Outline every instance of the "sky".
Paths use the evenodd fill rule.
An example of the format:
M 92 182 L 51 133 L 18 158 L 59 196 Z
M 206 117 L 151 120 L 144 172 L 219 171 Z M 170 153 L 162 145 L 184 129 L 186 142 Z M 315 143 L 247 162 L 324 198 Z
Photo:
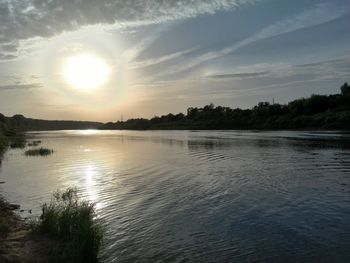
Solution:
M 100 0 L 0 0 L 0 112 L 8 116 L 19 114 L 34 118 L 79 120 L 116 121 L 122 118 L 152 117 L 170 113 L 186 112 L 187 107 L 201 107 L 209 103 L 236 108 L 249 108 L 261 101 L 273 101 L 283 103 L 313 94 L 330 94 L 339 92 L 339 87 L 346 81 L 350 81 L 350 0 L 147 0 Z M 97 83 L 92 89 L 81 88 L 78 83 Z M 69 62 L 80 56 L 92 57 L 92 60 L 77 59 L 75 64 Z M 72 74 L 75 81 L 68 80 Z

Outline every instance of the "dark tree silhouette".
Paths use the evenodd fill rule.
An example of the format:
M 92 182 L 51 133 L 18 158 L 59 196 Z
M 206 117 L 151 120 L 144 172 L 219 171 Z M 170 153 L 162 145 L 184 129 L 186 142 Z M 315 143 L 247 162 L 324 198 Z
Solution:
M 132 119 L 124 122 L 110 123 L 103 125 L 101 129 L 293 129 L 306 128 L 329 129 L 350 129 L 350 87 L 346 82 L 341 88 L 341 94 L 327 95 L 312 95 L 308 98 L 303 98 L 292 101 L 286 105 L 282 105 L 277 103 L 271 104 L 268 102 L 260 102 L 251 109 L 232 109 L 228 107 L 216 106 L 212 103 L 201 108 L 193 107 L 188 107 L 186 115 L 180 113 L 175 115 L 171 113 L 160 117 L 156 116 L 149 120 L 145 119 Z
M 341 87 L 341 92 L 343 96 L 349 96 L 350 94 L 350 87 L 348 83 L 346 81 Z

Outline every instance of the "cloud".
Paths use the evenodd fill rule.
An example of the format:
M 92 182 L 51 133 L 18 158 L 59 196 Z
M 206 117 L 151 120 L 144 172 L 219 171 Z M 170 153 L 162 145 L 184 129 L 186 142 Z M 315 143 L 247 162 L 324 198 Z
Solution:
M 300 68 L 315 68 L 334 67 L 338 67 L 337 70 L 346 69 L 350 69 L 350 57 L 346 57 L 346 58 L 337 59 L 318 61 L 310 63 L 301 64 L 295 65 L 295 67 Z
M 16 58 L 17 56 L 13 54 L 0 53 L 0 60 L 10 60 Z
M 289 33 L 306 28 L 329 22 L 345 15 L 350 12 L 350 5 L 344 5 L 337 3 L 320 3 L 310 9 L 304 10 L 295 15 L 276 22 L 262 29 L 256 33 L 228 47 L 218 50 L 213 50 L 199 55 L 193 58 L 186 63 L 182 62 L 182 66 L 176 65 L 163 72 L 160 73 L 159 76 L 166 76 L 178 73 L 185 72 L 206 62 L 229 54 L 233 53 L 246 46 L 255 42 L 280 35 Z
M 151 66 L 165 62 L 181 57 L 196 50 L 198 48 L 194 47 L 196 48 L 192 48 L 185 50 L 168 54 L 167 55 L 155 58 L 148 59 L 143 61 L 139 61 L 132 63 L 131 67 L 129 68 L 132 69 L 143 68 Z
M 42 84 L 38 83 L 33 83 L 29 84 L 14 84 L 4 85 L 0 86 L 0 91 L 17 90 L 29 90 L 42 87 Z
M 187 100 L 191 101 L 200 100 L 208 101 L 234 98 L 244 96 L 255 96 L 260 94 L 271 93 L 283 89 L 292 88 L 295 86 L 303 86 L 306 88 L 314 87 L 311 83 L 315 85 L 325 83 L 340 83 L 344 82 L 350 78 L 350 57 L 346 57 L 339 59 L 317 61 L 306 64 L 285 64 L 281 63 L 269 64 L 264 63 L 238 67 L 236 73 L 226 74 L 228 73 L 205 75 L 201 76 L 193 75 L 188 78 L 182 78 L 174 80 L 169 80 L 147 81 L 143 83 L 134 83 L 135 87 L 147 88 L 147 93 L 136 96 L 148 100 L 161 100 L 161 98 L 175 98 L 180 95 L 183 100 Z M 254 79 L 261 77 L 260 79 Z
M 246 4 L 254 4 L 257 0 L 155 0 L 132 0 L 128 1 L 122 0 L 102 0 L 98 1 L 92 0 L 67 0 L 63 1 L 41 0 L 23 0 L 19 1 L 13 0 L 6 1 L 0 0 L 0 44 L 8 49 L 16 50 L 18 41 L 24 40 L 36 37 L 50 37 L 66 31 L 76 30 L 83 26 L 101 24 L 117 24 L 121 27 L 146 25 L 193 17 L 203 14 L 212 14 L 218 11 L 231 10 Z
M 236 78 L 240 79 L 245 78 L 250 78 L 264 76 L 270 73 L 268 72 L 270 71 L 263 71 L 261 72 L 251 72 L 241 73 L 223 74 L 210 75 L 206 76 L 209 78 L 216 79 L 229 79 Z
M 350 57 L 344 57 L 346 58 L 328 60 L 318 61 L 310 63 L 304 64 L 295 65 L 293 69 L 294 72 L 298 72 L 300 73 L 305 72 L 309 74 L 313 74 L 319 77 L 320 78 L 338 78 L 340 79 L 345 78 L 349 78 L 350 76 Z
M 8 44 L 3 44 L 1 47 L 2 50 L 6 52 L 17 52 L 18 46 L 17 47 L 18 43 L 6 43 Z
M 254 41 L 279 35 L 291 32 L 308 27 L 310 27 L 325 23 L 338 18 L 348 13 L 350 10 L 349 6 L 344 5 L 344 6 L 337 3 L 319 3 L 313 9 L 305 10 L 293 17 L 287 18 L 280 21 L 265 28 L 258 33 L 247 40 L 249 42 L 254 42 Z

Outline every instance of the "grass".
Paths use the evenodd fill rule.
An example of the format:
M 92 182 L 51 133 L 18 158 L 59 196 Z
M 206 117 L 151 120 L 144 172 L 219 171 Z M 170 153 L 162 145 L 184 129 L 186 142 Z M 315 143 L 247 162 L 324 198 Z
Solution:
M 28 156 L 46 156 L 51 155 L 54 151 L 51 149 L 41 147 L 41 148 L 36 149 L 32 149 L 25 151 L 25 155 Z
M 42 207 L 42 214 L 38 220 L 32 224 L 33 230 L 40 233 L 47 234 L 60 241 L 60 245 L 53 254 L 56 262 L 85 262 L 87 263 L 98 262 L 98 254 L 101 244 L 103 236 L 103 232 L 101 224 L 96 217 L 96 213 L 93 204 L 86 201 L 81 201 L 78 197 L 76 188 L 69 188 L 62 192 L 59 191 L 54 194 L 51 203 L 45 203 Z

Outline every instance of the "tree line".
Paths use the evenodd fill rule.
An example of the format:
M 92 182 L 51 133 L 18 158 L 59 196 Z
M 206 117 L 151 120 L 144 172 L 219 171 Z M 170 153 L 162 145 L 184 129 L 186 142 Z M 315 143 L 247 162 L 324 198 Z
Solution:
M 130 129 L 135 130 L 158 129 L 350 129 L 350 87 L 348 83 L 345 83 L 341 86 L 339 94 L 325 95 L 312 95 L 307 98 L 296 99 L 286 104 L 264 102 L 260 102 L 251 109 L 245 109 L 216 106 L 212 103 L 201 108 L 193 107 L 188 108 L 186 114 L 181 113 L 175 114 L 170 113 L 162 116 L 156 116 L 150 119 L 140 118 L 124 121 L 110 122 L 101 126 L 100 129 Z
M 10 126 L 17 131 L 24 131 L 47 130 L 67 130 L 90 129 L 96 129 L 100 127 L 103 123 L 98 122 L 84 121 L 78 121 L 56 120 L 43 120 L 39 119 L 27 118 L 21 114 L 17 114 L 11 117 L 2 117 L 7 121 L 7 125 Z

